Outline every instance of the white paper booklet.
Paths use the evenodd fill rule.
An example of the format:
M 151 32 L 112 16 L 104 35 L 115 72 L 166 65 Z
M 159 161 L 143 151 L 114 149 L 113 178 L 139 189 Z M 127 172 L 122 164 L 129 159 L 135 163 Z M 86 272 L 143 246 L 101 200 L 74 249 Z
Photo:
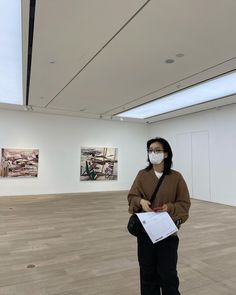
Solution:
M 173 221 L 167 212 L 145 212 L 143 213 L 136 213 L 144 228 L 153 243 L 155 243 L 164 239 L 174 233 L 178 231 L 178 229 Z

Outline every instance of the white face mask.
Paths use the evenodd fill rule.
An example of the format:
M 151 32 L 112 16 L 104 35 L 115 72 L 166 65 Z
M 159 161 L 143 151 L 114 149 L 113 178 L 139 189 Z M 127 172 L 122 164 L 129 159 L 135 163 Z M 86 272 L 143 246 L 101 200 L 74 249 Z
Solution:
M 150 162 L 153 164 L 160 164 L 164 159 L 164 154 L 163 152 L 159 153 L 156 153 L 152 152 L 148 154 Z

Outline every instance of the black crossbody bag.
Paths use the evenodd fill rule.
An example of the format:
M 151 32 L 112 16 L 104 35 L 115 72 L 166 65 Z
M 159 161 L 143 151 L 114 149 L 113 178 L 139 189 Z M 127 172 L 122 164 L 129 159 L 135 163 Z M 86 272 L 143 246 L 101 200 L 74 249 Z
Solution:
M 129 219 L 127 226 L 128 232 L 132 235 L 136 237 L 138 237 L 144 230 L 144 229 L 141 222 L 136 214 L 132 214 Z M 155 199 L 160 186 L 165 176 L 165 174 L 163 173 L 154 191 L 150 200 L 151 206 Z

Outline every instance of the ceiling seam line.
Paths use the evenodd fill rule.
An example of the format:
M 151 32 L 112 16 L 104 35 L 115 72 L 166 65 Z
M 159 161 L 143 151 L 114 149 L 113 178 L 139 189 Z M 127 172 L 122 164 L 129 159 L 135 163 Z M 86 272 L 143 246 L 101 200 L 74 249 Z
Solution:
M 28 41 L 28 50 L 27 67 L 27 71 L 26 90 L 26 105 L 28 105 L 29 101 L 29 90 L 30 86 L 31 70 L 32 55 L 33 47 L 33 42 L 34 28 L 35 14 L 36 0 L 30 0 L 29 19 Z
M 151 0 L 147 0 L 135 13 L 135 14 L 131 16 L 128 20 L 129 21 L 126 21 L 124 25 L 122 25 L 120 29 L 104 44 L 100 49 L 82 68 L 79 72 L 75 74 L 69 82 L 53 97 L 44 107 L 44 108 L 48 106 L 65 88 L 83 71 L 101 52 L 121 31 L 133 20 L 136 16 Z
M 222 62 L 217 64 L 213 66 L 209 67 L 194 74 L 188 76 L 182 79 L 175 82 L 169 84 L 165 86 L 153 91 L 146 94 L 138 98 L 132 100 L 128 103 L 124 104 L 120 106 L 109 110 L 101 114 L 104 115 L 105 115 L 110 112 L 117 109 L 125 106 L 130 103 L 132 103 L 147 96 L 151 95 L 157 92 L 174 85 L 184 81 L 187 79 L 191 78 L 197 75 L 221 65 L 225 63 L 233 60 L 236 59 L 236 57 L 234 57 Z M 235 69 L 231 70 L 226 72 L 234 71 Z M 197 82 L 196 84 L 190 85 L 193 86 L 197 84 L 198 84 Z M 146 104 L 147 102 L 143 103 L 141 104 Z M 210 78 L 211 79 L 215 77 Z M 153 99 L 154 100 L 158 98 Z M 222 75 L 221 73 L 220 75 Z M 202 82 L 198 82 L 200 83 Z M 169 95 L 168 93 L 167 95 Z M 148 102 L 150 102 L 149 100 Z

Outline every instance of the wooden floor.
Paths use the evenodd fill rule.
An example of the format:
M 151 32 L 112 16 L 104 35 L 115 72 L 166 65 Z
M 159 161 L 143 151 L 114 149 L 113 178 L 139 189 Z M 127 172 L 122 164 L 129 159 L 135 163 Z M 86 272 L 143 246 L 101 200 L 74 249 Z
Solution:
M 139 287 L 138 266 L 136 256 L 136 240 L 127 233 L 126 226 L 128 217 L 127 210 L 126 193 L 117 193 L 69 195 L 39 196 L 16 197 L 0 198 L 0 295 L 53 295 L 139 295 Z M 192 200 L 191 218 L 181 229 L 178 268 L 182 295 L 236 295 L 236 208 L 222 205 Z

